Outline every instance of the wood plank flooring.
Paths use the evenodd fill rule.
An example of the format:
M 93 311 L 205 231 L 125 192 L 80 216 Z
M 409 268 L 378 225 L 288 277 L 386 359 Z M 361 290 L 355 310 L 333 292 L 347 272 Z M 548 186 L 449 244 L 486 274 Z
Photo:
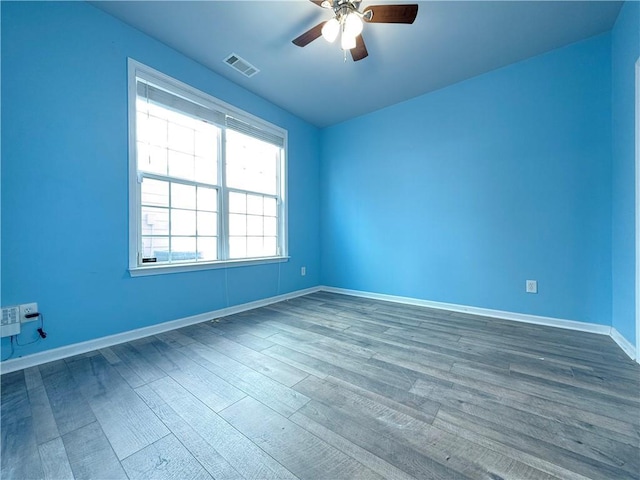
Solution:
M 640 366 L 628 359 L 609 337 L 320 292 L 303 297 L 5 375 L 1 379 L 1 479 L 122 479 L 412 479 L 640 479 Z

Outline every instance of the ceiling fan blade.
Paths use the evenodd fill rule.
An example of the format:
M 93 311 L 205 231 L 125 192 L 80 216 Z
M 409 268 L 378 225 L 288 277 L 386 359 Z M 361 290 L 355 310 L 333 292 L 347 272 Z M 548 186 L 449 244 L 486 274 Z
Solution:
M 368 56 L 368 52 L 363 39 L 362 35 L 358 35 L 356 38 L 356 47 L 350 50 L 353 60 L 356 61 L 362 60 Z
M 304 47 L 322 35 L 322 28 L 326 22 L 322 22 L 315 26 L 304 33 L 291 42 L 300 47 Z
M 364 12 L 364 20 L 370 23 L 397 23 L 412 24 L 417 16 L 418 8 L 418 4 L 405 4 L 403 5 L 377 5 L 367 7 Z M 367 17 L 372 14 L 371 18 Z M 367 14 L 370 10 L 371 14 Z

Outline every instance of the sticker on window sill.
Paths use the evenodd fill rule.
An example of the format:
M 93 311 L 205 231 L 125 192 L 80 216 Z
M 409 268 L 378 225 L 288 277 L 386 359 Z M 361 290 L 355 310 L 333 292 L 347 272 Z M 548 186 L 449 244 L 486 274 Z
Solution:
M 150 257 L 148 258 L 142 258 L 142 263 L 155 263 L 157 262 L 157 258 L 155 257 Z

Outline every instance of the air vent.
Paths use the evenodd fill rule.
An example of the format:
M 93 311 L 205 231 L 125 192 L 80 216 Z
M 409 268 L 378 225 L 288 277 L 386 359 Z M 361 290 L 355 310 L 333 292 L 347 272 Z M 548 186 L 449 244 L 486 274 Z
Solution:
M 259 72 L 260 70 L 233 52 L 232 54 L 225 58 L 224 62 L 241 73 L 247 77 L 251 77 Z

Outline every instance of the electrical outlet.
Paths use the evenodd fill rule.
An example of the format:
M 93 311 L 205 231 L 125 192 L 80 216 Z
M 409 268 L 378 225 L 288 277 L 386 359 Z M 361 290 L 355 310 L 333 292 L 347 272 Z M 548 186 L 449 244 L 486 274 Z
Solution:
M 38 320 L 38 317 L 26 318 L 26 315 L 38 312 L 38 307 L 37 303 L 26 303 L 28 304 L 23 304 L 19 306 L 20 312 L 20 322 L 22 323 L 34 321 Z
M 301 268 L 301 276 L 306 276 L 306 268 L 307 267 L 303 266 Z
M 526 280 L 526 292 L 529 293 L 538 293 L 537 281 L 535 280 Z

